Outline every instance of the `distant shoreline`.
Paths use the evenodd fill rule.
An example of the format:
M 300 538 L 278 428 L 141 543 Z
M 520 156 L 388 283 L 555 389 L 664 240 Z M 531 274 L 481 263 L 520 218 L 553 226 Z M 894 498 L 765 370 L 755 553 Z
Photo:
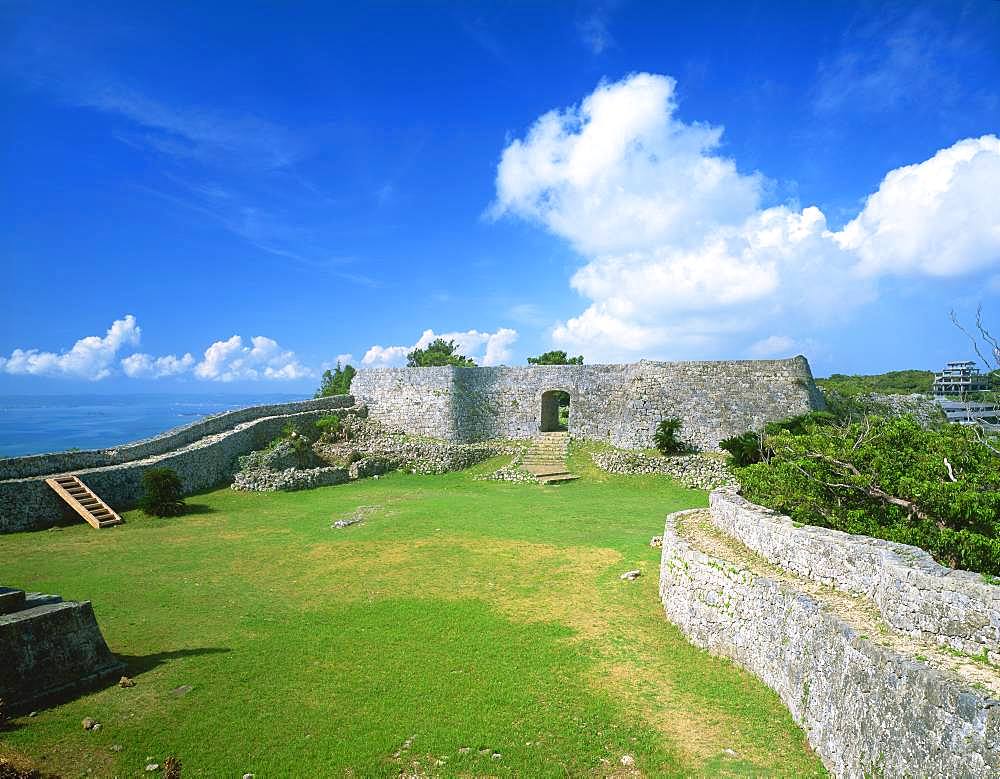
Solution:
M 133 393 L 38 395 L 0 395 L 0 458 L 78 449 L 102 449 L 140 440 L 224 411 L 256 405 L 308 399 L 309 395 L 301 393 Z

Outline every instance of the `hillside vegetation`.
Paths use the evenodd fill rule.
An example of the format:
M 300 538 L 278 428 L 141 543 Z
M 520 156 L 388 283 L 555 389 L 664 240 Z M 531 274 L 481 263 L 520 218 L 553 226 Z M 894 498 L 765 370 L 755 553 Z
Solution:
M 836 373 L 827 378 L 816 379 L 816 383 L 825 390 L 833 390 L 847 396 L 872 393 L 885 394 L 901 394 L 930 393 L 935 374 L 931 371 L 917 370 L 903 370 L 870 375 L 850 375 Z

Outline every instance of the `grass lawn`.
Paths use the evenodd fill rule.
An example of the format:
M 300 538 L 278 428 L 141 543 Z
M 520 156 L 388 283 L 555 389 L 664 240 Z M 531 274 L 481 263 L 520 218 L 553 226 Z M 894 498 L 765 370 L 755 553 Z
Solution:
M 92 602 L 105 637 L 138 682 L 131 690 L 114 686 L 16 721 L 0 736 L 0 754 L 64 776 L 151 776 L 143 768 L 172 754 L 182 760 L 184 777 L 302 777 L 430 775 L 523 776 L 824 775 L 822 767 L 775 694 L 749 674 L 688 644 L 663 615 L 657 596 L 658 550 L 647 545 L 670 511 L 707 504 L 705 493 L 683 489 L 663 477 L 616 477 L 597 473 L 579 448 L 570 463 L 582 480 L 549 487 L 472 480 L 503 461 L 444 476 L 396 475 L 297 493 L 245 494 L 224 489 L 188 499 L 195 511 L 177 519 L 152 519 L 131 511 L 121 527 L 97 532 L 83 524 L 61 530 L 0 536 L 0 583 Z M 364 524 L 333 530 L 333 521 L 369 506 Z M 644 572 L 636 582 L 621 582 L 618 574 L 634 567 Z M 103 723 L 96 733 L 80 728 L 84 716 Z M 625 754 L 635 757 L 633 769 L 619 764 Z

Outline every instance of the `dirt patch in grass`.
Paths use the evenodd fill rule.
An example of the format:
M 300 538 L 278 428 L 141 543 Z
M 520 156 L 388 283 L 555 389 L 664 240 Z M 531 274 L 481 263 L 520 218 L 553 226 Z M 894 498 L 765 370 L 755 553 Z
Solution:
M 621 582 L 617 575 L 624 566 L 622 553 L 609 549 L 442 536 L 405 543 L 374 541 L 319 546 L 309 552 L 308 574 L 296 576 L 294 587 L 311 595 L 302 600 L 302 608 L 311 609 L 335 593 L 339 599 L 372 600 L 400 597 L 484 600 L 507 618 L 520 622 L 558 622 L 574 631 L 570 640 L 595 659 L 596 671 L 590 680 L 593 687 L 621 701 L 664 734 L 675 749 L 694 765 L 704 765 L 728 749 L 761 766 L 775 765 L 774 756 L 760 749 L 753 738 L 740 733 L 739 718 L 719 710 L 699 709 L 698 701 L 678 690 L 673 679 L 678 670 L 663 660 L 662 651 L 670 627 L 660 612 L 655 583 L 659 567 L 645 562 L 642 584 Z M 627 587 L 647 589 L 649 618 L 638 626 L 619 596 Z

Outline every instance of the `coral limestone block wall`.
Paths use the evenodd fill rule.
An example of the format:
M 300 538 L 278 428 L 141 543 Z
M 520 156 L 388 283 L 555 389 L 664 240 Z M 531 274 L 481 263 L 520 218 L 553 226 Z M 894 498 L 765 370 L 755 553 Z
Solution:
M 541 366 L 473 368 L 440 367 L 361 370 L 354 378 L 351 389 L 358 401 L 368 405 L 374 417 L 411 433 L 461 441 L 477 441 L 489 438 L 527 438 L 539 431 L 543 407 L 542 396 L 553 389 L 570 393 L 570 432 L 580 437 L 606 440 L 623 448 L 650 447 L 655 426 L 661 419 L 676 416 L 684 422 L 683 438 L 704 449 L 715 449 L 721 440 L 772 421 L 822 406 L 807 360 L 802 356 L 784 360 L 712 362 L 641 362 L 627 365 Z

